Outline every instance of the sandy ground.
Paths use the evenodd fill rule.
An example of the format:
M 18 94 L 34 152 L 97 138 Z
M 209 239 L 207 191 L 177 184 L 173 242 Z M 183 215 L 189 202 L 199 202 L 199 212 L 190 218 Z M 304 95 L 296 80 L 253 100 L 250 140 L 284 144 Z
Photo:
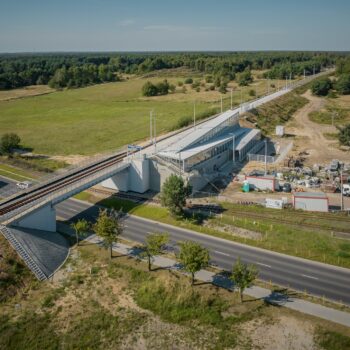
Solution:
M 9 100 L 20 98 L 33 96 L 45 94 L 50 93 L 55 91 L 57 90 L 53 89 L 46 85 L 32 85 L 34 86 L 29 86 L 22 88 L 17 89 L 0 91 L 0 101 L 4 101 Z
M 329 125 L 324 125 L 312 122 L 308 117 L 310 112 L 321 110 L 324 106 L 325 102 L 324 98 L 320 98 L 312 95 L 308 90 L 303 96 L 307 98 L 310 102 L 298 111 L 286 126 L 285 130 L 286 134 L 294 135 L 295 137 L 293 154 L 297 154 L 301 152 L 307 152 L 305 164 L 311 166 L 316 163 L 321 164 L 328 164 L 333 159 L 337 159 L 349 162 L 350 158 L 350 153 L 342 151 L 339 149 L 337 140 L 330 140 L 325 138 L 324 133 L 333 133 L 338 132 L 336 128 Z

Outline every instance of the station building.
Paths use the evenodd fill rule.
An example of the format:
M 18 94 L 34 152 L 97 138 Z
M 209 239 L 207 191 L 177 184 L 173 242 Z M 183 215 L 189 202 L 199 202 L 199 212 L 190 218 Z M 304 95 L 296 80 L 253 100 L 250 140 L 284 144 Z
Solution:
M 165 146 L 158 149 L 154 154 L 132 159 L 130 168 L 103 183 L 107 187 L 123 191 L 130 191 L 143 192 L 150 190 L 157 192 L 161 190 L 162 185 L 169 176 L 174 173 L 183 177 L 192 187 L 194 191 L 200 190 L 210 182 L 230 171 L 234 164 L 245 160 L 248 153 L 253 152 L 256 147 L 261 147 L 261 132 L 257 129 L 240 127 L 239 122 L 240 110 L 236 109 L 226 111 L 215 117 L 192 128 L 186 132 L 180 133 L 178 138 L 172 138 L 172 141 Z
M 164 149 L 157 153 L 157 160 L 169 165 L 175 171 L 187 178 L 193 188 L 197 190 L 204 186 L 215 177 L 218 177 L 220 172 L 226 165 L 245 160 L 246 156 L 250 152 L 260 143 L 261 133 L 259 129 L 244 128 L 239 125 L 239 119 L 240 113 L 236 110 L 228 110 L 215 118 L 199 125 L 189 134 L 169 145 Z

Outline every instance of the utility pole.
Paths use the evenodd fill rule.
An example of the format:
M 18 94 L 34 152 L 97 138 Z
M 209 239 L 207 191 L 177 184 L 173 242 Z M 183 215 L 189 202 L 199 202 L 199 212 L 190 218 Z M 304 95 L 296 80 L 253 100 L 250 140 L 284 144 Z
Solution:
M 157 144 L 156 135 L 156 113 L 154 116 L 154 147 L 156 152 L 156 142 Z
M 242 113 L 242 105 L 243 101 L 242 92 L 242 87 L 240 90 L 240 110 Z
M 233 108 L 233 90 L 231 87 L 231 111 Z
M 153 111 L 151 109 L 150 114 L 150 140 L 151 144 L 153 144 L 153 140 L 152 133 L 153 135 L 152 131 L 153 127 L 152 126 L 152 122 L 153 114 L 152 116 Z
M 286 77 L 285 89 L 287 89 L 288 83 L 287 84 L 288 78 L 287 74 Z
M 195 100 L 194 103 L 194 128 L 196 128 L 196 111 Z
M 340 173 L 340 183 L 341 189 L 340 193 L 341 197 L 341 210 L 342 212 L 344 208 L 344 204 L 343 189 L 343 172 L 341 168 Z
M 267 140 L 265 137 L 265 175 L 267 175 Z
M 233 140 L 232 138 L 233 144 L 233 154 L 232 159 L 234 163 L 235 161 L 235 136 L 233 133 Z

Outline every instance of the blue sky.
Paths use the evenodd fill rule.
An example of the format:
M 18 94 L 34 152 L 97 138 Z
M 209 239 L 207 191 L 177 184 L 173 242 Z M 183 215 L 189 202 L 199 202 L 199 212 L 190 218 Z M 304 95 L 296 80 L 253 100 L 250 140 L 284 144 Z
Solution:
M 350 50 L 350 0 L 278 0 L 230 0 L 186 0 L 148 0 L 142 1 L 126 0 L 0 0 L 0 52 L 82 51 L 148 51 L 191 50 Z

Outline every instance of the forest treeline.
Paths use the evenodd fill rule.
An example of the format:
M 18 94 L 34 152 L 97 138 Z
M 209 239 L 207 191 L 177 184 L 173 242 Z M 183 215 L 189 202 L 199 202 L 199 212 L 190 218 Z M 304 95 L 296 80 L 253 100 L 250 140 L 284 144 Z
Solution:
M 349 57 L 347 53 L 321 52 L 215 52 L 179 53 L 106 53 L 38 54 L 6 54 L 0 55 L 0 89 L 9 89 L 22 87 L 30 85 L 36 85 L 48 84 L 54 88 L 77 87 L 118 80 L 121 73 L 136 74 L 143 74 L 157 70 L 182 67 L 224 78 L 230 80 L 234 80 L 237 74 L 251 69 L 264 70 L 264 76 L 274 79 L 278 78 L 283 79 L 302 75 L 316 73 L 323 67 L 333 65 L 338 61 Z

